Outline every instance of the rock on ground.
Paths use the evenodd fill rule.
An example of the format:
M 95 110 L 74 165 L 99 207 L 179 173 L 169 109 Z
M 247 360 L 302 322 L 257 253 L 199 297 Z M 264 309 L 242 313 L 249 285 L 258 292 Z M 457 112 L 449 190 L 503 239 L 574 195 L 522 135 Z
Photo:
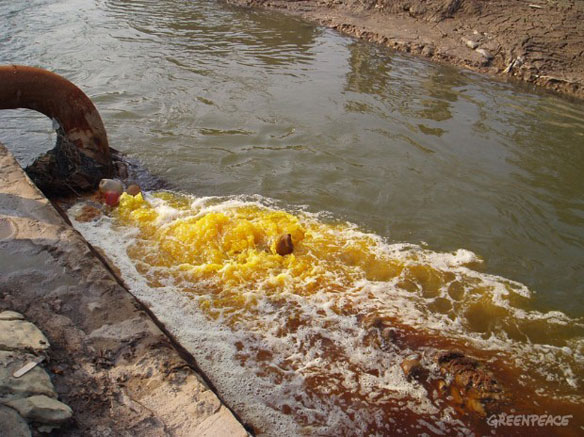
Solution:
M 2 311 L 4 312 L 0 312 L 0 321 L 24 320 L 24 316 L 21 314 L 17 312 L 11 311 Z
M 0 436 L 13 437 L 31 437 L 31 433 L 27 424 L 21 416 L 13 409 L 0 405 Z
M 22 367 L 29 361 L 35 357 L 31 355 L 19 353 L 14 351 L 4 351 L 0 350 L 0 403 L 12 399 L 25 397 L 33 395 L 44 395 L 54 397 L 56 396 L 53 385 L 47 373 L 39 365 L 19 378 L 14 378 L 13 373 Z
M 14 409 L 24 418 L 32 422 L 39 422 L 44 424 L 57 425 L 61 424 L 70 419 L 72 415 L 72 411 L 70 407 L 55 399 L 42 395 L 29 396 L 31 397 L 17 399 L 7 402 L 6 405 Z
M 49 346 L 49 342 L 41 331 L 33 324 L 24 320 L 4 320 L 0 319 L 0 350 L 17 350 L 28 349 L 37 351 L 46 350 Z

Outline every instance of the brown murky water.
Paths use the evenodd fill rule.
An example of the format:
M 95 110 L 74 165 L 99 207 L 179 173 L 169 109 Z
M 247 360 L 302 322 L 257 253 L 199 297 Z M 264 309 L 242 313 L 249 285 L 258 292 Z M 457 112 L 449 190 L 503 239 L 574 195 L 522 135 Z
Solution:
M 226 8 L 214 2 L 46 0 L 21 3 L 0 1 L 0 61 L 45 66 L 72 79 L 92 97 L 103 116 L 113 146 L 139 158 L 148 168 L 196 197 L 188 200 L 178 217 L 165 215 L 176 203 L 150 205 L 165 218 L 158 225 L 197 216 L 210 202 L 229 216 L 233 202 L 256 203 L 300 216 L 301 225 L 336 231 L 330 242 L 368 240 L 367 250 L 345 253 L 343 247 L 314 248 L 307 243 L 306 255 L 333 253 L 328 270 L 352 272 L 341 285 L 346 294 L 320 289 L 313 293 L 298 293 L 298 281 L 310 281 L 310 275 L 293 276 L 282 299 L 257 285 L 270 276 L 260 270 L 237 286 L 238 297 L 221 295 L 223 305 L 239 314 L 242 294 L 257 302 L 239 328 L 232 322 L 221 324 L 212 316 L 214 296 L 188 282 L 190 309 L 180 297 L 153 293 L 141 297 L 163 311 L 192 350 L 216 350 L 196 357 L 216 374 L 217 385 L 250 422 L 261 422 L 263 429 L 290 429 L 314 435 L 365 423 L 354 434 L 403 430 L 435 433 L 430 426 L 411 422 L 408 413 L 461 430 L 469 424 L 452 425 L 429 388 L 403 380 L 398 362 L 409 354 L 432 349 L 460 348 L 489 361 L 512 392 L 529 393 L 535 383 L 541 388 L 538 401 L 555 414 L 581 409 L 584 297 L 584 110 L 581 104 L 487 80 L 479 76 L 401 56 L 280 15 Z M 51 123 L 26 111 L 0 113 L 0 138 L 25 163 L 52 143 Z M 115 255 L 135 284 L 150 285 L 131 273 L 138 270 L 147 278 L 155 268 L 160 290 L 182 289 L 176 276 L 148 258 L 145 265 L 135 262 L 161 243 L 158 236 Z M 393 349 L 383 346 L 382 330 L 393 325 L 408 340 Z M 116 231 L 137 239 L 138 223 L 119 223 Z M 106 221 L 91 229 L 104 242 L 114 223 Z M 488 433 L 484 419 L 476 419 L 472 428 Z M 399 425 L 390 421 L 397 409 L 405 421 Z M 362 416 L 379 405 L 379 416 Z M 196 259 L 193 265 L 210 265 L 209 259 Z M 278 386 L 278 390 L 263 388 L 263 382 Z M 169 302 L 183 311 L 173 314 Z M 231 258 L 221 258 L 220 271 Z M 204 196 L 225 196 L 211 201 Z

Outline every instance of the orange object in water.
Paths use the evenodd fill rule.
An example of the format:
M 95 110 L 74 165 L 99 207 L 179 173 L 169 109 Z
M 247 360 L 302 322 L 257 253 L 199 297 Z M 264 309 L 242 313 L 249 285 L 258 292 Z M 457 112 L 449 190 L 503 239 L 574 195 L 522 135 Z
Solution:
M 113 191 L 109 191 L 104 194 L 105 199 L 105 203 L 109 206 L 115 207 L 119 204 L 120 194 L 120 193 Z

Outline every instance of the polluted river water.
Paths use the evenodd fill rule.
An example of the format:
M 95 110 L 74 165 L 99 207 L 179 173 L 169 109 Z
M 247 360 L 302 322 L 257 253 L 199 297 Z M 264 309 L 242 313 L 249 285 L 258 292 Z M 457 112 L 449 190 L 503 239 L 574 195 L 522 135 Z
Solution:
M 137 297 L 147 304 L 195 357 L 227 403 L 261 435 L 380 435 L 396 433 L 522 433 L 522 427 L 494 428 L 487 423 L 487 413 L 441 392 L 440 383 L 452 383 L 441 372 L 437 351 L 460 351 L 486 365 L 499 384 L 489 392 L 499 413 L 572 415 L 569 426 L 528 427 L 530 433 L 581 433 L 584 336 L 584 109 L 582 104 L 492 81 L 477 75 L 393 53 L 281 15 L 226 7 L 215 2 L 42 0 L 31 5 L 12 2 L 0 4 L 0 62 L 41 66 L 66 76 L 88 93 L 102 114 L 112 146 L 140 160 L 152 172 L 168 180 L 177 190 L 122 197 L 120 206 L 94 222 L 74 223 L 89 241 L 105 250 Z M 0 113 L 0 138 L 25 165 L 53 142 L 51 122 L 23 110 Z M 428 378 L 408 379 L 399 364 L 417 358 L 431 374 Z M 276 238 L 290 233 L 295 251 L 283 257 L 273 251 Z

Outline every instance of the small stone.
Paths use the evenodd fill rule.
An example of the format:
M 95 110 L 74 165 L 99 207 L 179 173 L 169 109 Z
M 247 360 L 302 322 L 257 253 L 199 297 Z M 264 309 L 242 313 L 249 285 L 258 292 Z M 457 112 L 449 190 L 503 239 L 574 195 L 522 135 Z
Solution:
M 31 435 L 30 429 L 24 419 L 13 409 L 0 405 L 0 436 L 21 437 L 30 437 Z
M 397 333 L 396 329 L 391 327 L 387 327 L 382 330 L 381 334 L 383 339 L 388 342 L 392 342 L 392 343 L 396 341 L 398 336 Z
M 49 343 L 43 333 L 33 324 L 24 320 L 0 320 L 0 350 L 30 349 L 39 351 L 48 349 Z
M 17 231 L 17 227 L 14 221 L 6 217 L 2 217 L 0 220 L 0 240 L 6 240 L 10 239 L 14 236 Z
M 293 253 L 294 247 L 292 241 L 291 234 L 287 234 L 280 236 L 276 244 L 276 253 L 283 256 Z
M 24 316 L 21 314 L 17 312 L 13 311 L 4 311 L 0 313 L 0 321 L 2 320 L 6 321 L 19 320 L 24 320 Z
M 101 193 L 114 192 L 118 193 L 120 195 L 123 193 L 124 189 L 123 190 L 123 185 L 121 181 L 113 179 L 102 179 L 99 184 L 99 190 Z
M 476 52 L 482 55 L 485 59 L 489 60 L 493 59 L 493 55 L 485 49 L 483 48 L 479 48 L 481 49 L 476 49 Z
M 128 194 L 134 196 L 140 193 L 141 193 L 141 189 L 138 185 L 134 184 L 132 184 L 127 187 L 126 192 Z
M 428 57 L 432 57 L 434 54 L 434 47 L 426 45 L 427 46 L 424 46 L 421 52 L 422 55 Z
M 473 40 L 469 39 L 464 39 L 463 37 L 463 42 L 464 42 L 466 46 L 473 50 L 477 48 L 479 45 L 479 43 Z
M 418 356 L 411 356 L 404 359 L 400 365 L 407 379 L 419 377 L 422 373 L 423 369 L 419 360 Z
M 45 424 L 61 424 L 68 420 L 72 417 L 72 411 L 69 406 L 55 399 L 42 395 L 37 395 L 26 398 L 17 399 L 7 402 L 6 405 L 16 410 L 23 417 L 29 421 L 34 422 L 39 422 Z
M 50 369 L 53 374 L 58 375 L 63 375 L 67 369 L 65 365 L 61 364 L 59 364 L 54 366 Z
M 438 389 L 441 393 L 445 392 L 448 387 L 447 383 L 443 380 L 439 380 L 438 383 Z

